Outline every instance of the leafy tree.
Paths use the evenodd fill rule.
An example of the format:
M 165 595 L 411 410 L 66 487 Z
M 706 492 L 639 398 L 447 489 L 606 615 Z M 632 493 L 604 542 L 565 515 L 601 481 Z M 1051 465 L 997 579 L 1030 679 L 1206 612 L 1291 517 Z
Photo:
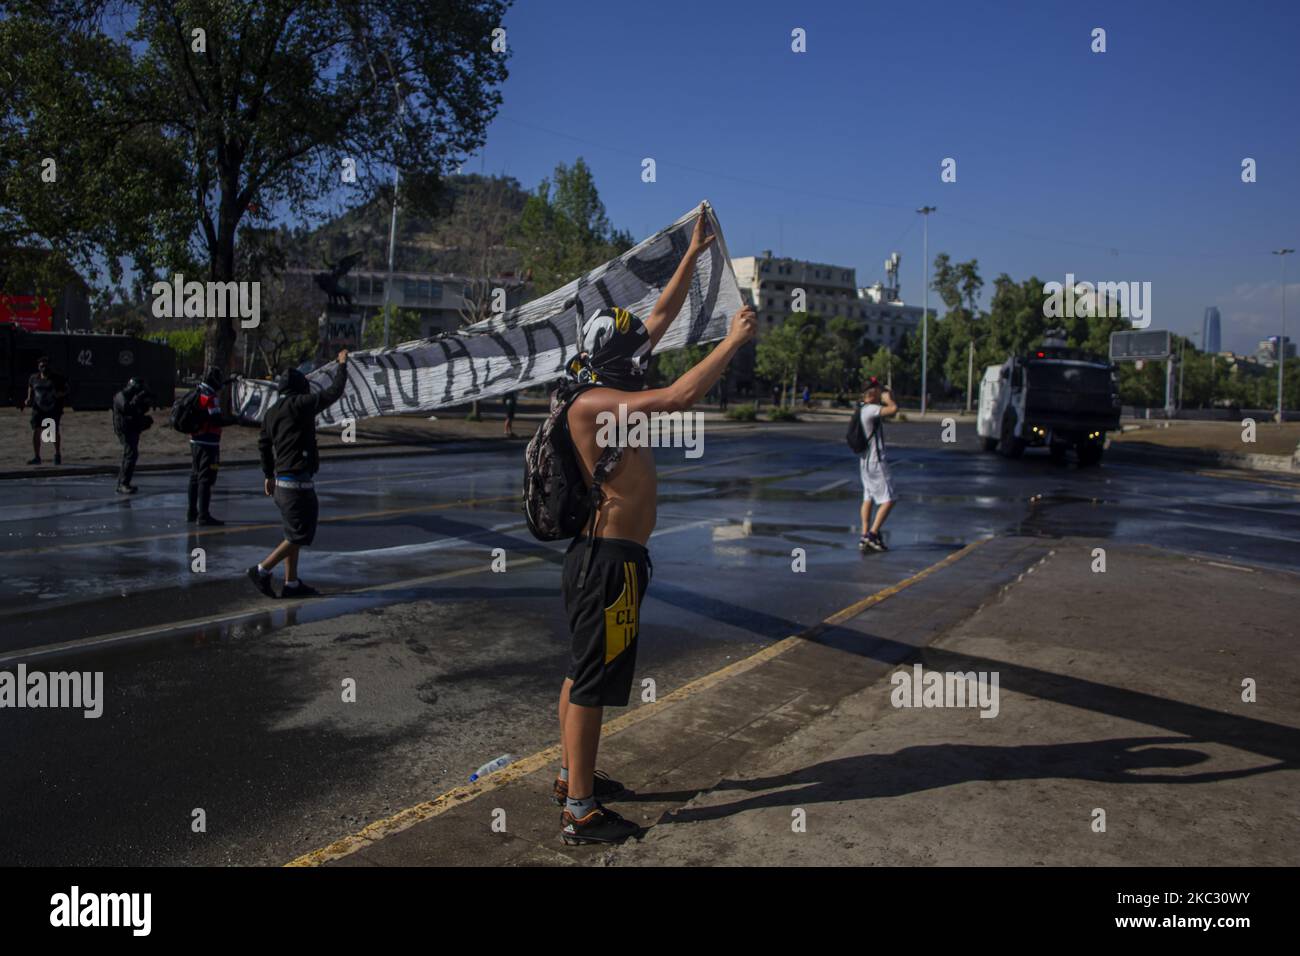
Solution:
M 621 254 L 634 244 L 629 233 L 612 230 L 589 167 L 580 156 L 571 167 L 561 163 L 556 166 L 552 179 L 544 179 L 526 203 L 511 242 L 521 254 L 524 268 L 530 273 L 538 294 L 545 294 L 568 283 L 593 268 Z
M 653 354 L 651 374 L 655 383 L 665 385 L 673 382 L 710 353 L 713 345 L 691 345 L 680 349 Z
M 957 268 L 951 262 L 949 254 L 940 252 L 934 258 L 931 286 L 939 295 L 950 314 L 962 305 L 962 296 L 960 283 L 961 277 Z
M 147 338 L 170 346 L 175 351 L 177 372 L 184 376 L 195 376 L 201 373 L 204 348 L 204 334 L 202 329 L 173 329 L 151 334 Z
M 824 324 L 820 317 L 806 313 L 793 313 L 778 326 L 763 335 L 756 347 L 756 370 L 760 376 L 783 385 L 790 383 L 790 396 L 794 395 L 797 390 L 799 377 L 814 372 L 816 360 L 823 347 Z
M 874 377 L 887 384 L 892 381 L 898 383 L 896 372 L 898 368 L 897 360 L 892 351 L 886 346 L 882 345 L 871 354 L 862 356 L 860 367 L 860 376 L 862 381 Z
M 272 210 L 306 214 L 341 186 L 365 198 L 384 193 L 394 165 L 403 171 L 403 200 L 418 206 L 430 202 L 442 174 L 480 146 L 500 99 L 506 56 L 492 50 L 492 31 L 500 24 L 509 0 L 372 0 L 364 6 L 327 0 L 267 0 L 257 4 L 209 0 L 62 0 L 10 0 L 0 24 L 0 63 L 5 64 L 0 101 L 0 171 L 18 173 L 20 182 L 0 193 L 0 240 L 14 236 L 62 249 L 76 260 L 130 256 L 145 274 L 202 263 L 209 280 L 228 281 L 240 277 L 239 238 L 245 221 L 265 225 Z M 232 318 L 207 317 L 206 361 L 228 368 L 236 335 Z M 41 189 L 38 162 L 53 156 L 62 172 L 57 189 Z M 355 167 L 356 183 L 345 183 L 343 173 Z M 250 261 L 242 273 L 257 276 L 259 268 Z
M 391 344 L 399 344 L 421 338 L 421 324 L 419 314 L 412 310 L 399 309 L 391 303 L 388 307 L 389 317 L 389 339 Z M 363 347 L 368 349 L 381 347 L 383 342 L 384 318 L 384 310 L 381 306 L 366 323 L 362 341 Z
M 1036 276 L 1018 284 L 1003 272 L 994 281 L 994 289 L 988 320 L 988 332 L 983 345 L 982 357 L 989 359 L 989 363 L 1004 361 L 1009 354 L 1024 352 L 1041 341 L 1048 324 L 1043 314 L 1043 284 Z
M 818 375 L 818 381 L 838 392 L 850 392 L 855 388 L 862 356 L 872 345 L 865 339 L 862 325 L 854 319 L 838 315 L 828 321 L 823 339 L 824 345 Z

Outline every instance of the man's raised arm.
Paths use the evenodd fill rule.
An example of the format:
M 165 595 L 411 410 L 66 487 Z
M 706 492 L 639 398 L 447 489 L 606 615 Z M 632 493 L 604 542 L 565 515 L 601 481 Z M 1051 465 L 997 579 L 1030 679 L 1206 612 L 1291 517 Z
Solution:
M 615 411 L 622 404 L 628 412 L 637 411 L 649 414 L 657 412 L 684 412 L 694 406 L 718 380 L 729 362 L 740 348 L 755 335 L 757 322 L 753 306 L 745 305 L 733 315 L 728 335 L 714 347 L 712 351 L 668 386 L 639 392 L 627 392 L 609 388 L 593 389 L 577 398 L 575 406 L 582 405 L 591 415 L 603 410 Z
M 679 313 L 687 295 L 693 275 L 696 258 L 712 244 L 716 237 L 709 230 L 705 213 L 701 212 L 697 219 L 688 250 L 661 294 L 645 323 L 651 339 L 652 349 L 656 346 L 671 323 Z

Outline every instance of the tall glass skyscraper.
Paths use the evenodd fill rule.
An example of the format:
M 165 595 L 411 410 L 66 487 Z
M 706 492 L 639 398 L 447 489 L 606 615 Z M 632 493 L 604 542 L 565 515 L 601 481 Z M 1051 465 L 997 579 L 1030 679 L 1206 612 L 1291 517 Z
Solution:
M 1221 349 L 1220 326 L 1220 313 L 1217 307 L 1206 307 L 1204 316 L 1201 343 L 1203 351 L 1210 353 L 1218 353 Z

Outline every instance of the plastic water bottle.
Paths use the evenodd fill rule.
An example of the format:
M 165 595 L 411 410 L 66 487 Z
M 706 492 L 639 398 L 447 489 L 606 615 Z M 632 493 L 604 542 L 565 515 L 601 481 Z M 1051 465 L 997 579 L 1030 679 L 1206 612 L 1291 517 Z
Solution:
M 491 761 L 483 765 L 473 774 L 469 777 L 469 781 L 473 783 L 486 776 L 503 768 L 517 759 L 516 756 L 507 753 L 498 757 Z

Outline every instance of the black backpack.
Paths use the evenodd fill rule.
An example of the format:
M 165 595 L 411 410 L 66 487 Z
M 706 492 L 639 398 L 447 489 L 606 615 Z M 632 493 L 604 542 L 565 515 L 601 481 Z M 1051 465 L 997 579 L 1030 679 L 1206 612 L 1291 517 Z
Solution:
M 874 424 L 872 434 L 868 436 L 862 425 L 861 418 L 861 410 L 866 403 L 858 402 L 851 417 L 846 436 L 846 441 L 851 450 L 858 455 L 864 454 L 868 449 L 871 440 L 877 437 L 881 423 L 878 418 Z
M 529 530 L 538 540 L 548 541 L 572 538 L 586 530 L 590 538 L 603 494 L 601 487 L 621 458 L 621 448 L 608 448 L 603 451 L 594 468 L 592 485 L 589 489 L 584 482 L 577 454 L 569 434 L 565 416 L 574 399 L 590 386 L 573 388 L 562 385 L 552 394 L 549 414 L 526 448 L 522 503 Z M 579 588 L 583 585 L 590 556 L 590 541 L 578 583 Z
M 175 430 L 181 433 L 190 435 L 198 431 L 203 423 L 202 410 L 199 401 L 199 390 L 195 388 L 186 393 L 174 402 L 170 414 L 170 423 Z
M 846 436 L 847 444 L 854 453 L 858 455 L 865 453 L 868 447 L 868 438 L 862 425 L 861 416 L 862 402 L 857 402 L 850 420 Z

